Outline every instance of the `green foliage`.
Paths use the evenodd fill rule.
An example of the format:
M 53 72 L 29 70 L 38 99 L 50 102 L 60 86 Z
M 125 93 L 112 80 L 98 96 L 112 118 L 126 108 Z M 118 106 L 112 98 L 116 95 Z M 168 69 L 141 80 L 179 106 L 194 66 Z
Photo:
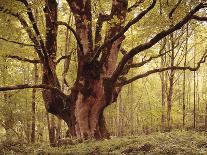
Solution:
M 3 155 L 7 155 L 22 154 L 27 154 L 32 151 L 27 147 L 27 145 L 24 141 L 20 140 L 13 140 L 7 141 L 7 140 L 5 141 L 1 141 L 0 144 L 0 154 Z
M 37 153 L 48 154 L 104 154 L 147 154 L 152 155 L 161 154 L 165 155 L 174 154 L 184 154 L 188 155 L 205 154 L 207 153 L 207 148 L 205 133 L 187 132 L 176 131 L 171 133 L 156 133 L 156 134 L 133 137 L 114 138 L 110 140 L 94 141 L 86 141 L 82 143 L 70 145 L 58 148 L 52 148 L 43 146 L 37 149 L 33 151 Z
M 156 74 L 124 87 L 116 103 L 109 106 L 105 112 L 107 126 L 111 134 L 121 136 L 155 132 L 160 130 L 162 110 L 161 99 L 161 85 L 160 74 Z M 96 153 L 115 153 L 119 154 L 123 151 L 129 151 L 141 153 L 147 153 L 142 151 L 143 147 L 149 146 L 151 154 L 185 154 L 202 153 L 206 151 L 206 146 L 203 135 L 192 133 L 177 132 L 168 134 L 161 134 L 150 136 L 133 137 L 101 141 L 96 142 L 92 141 L 88 141 L 83 143 L 63 148 L 53 149 L 42 146 L 42 152 L 58 153 L 67 152 L 83 154 Z M 0 131 L 3 138 L 8 134 L 14 136 L 14 139 L 21 136 L 29 142 L 31 118 L 31 114 L 32 90 L 22 90 L 6 93 L 0 93 Z M 138 23 L 132 26 L 125 34 L 126 38 L 121 46 L 127 50 L 147 41 L 159 32 L 168 28 L 173 24 L 177 23 L 189 11 L 189 6 L 184 0 L 173 15 L 170 20 L 168 14 L 177 1 L 174 0 L 168 0 L 169 4 L 162 0 L 162 5 L 157 5 Z M 33 65 L 23 62 L 6 58 L 6 55 L 19 55 L 17 56 L 33 59 L 38 59 L 33 47 L 29 47 L 15 44 L 0 39 L 0 86 L 22 84 L 33 84 Z M 189 41 L 187 54 L 188 65 L 194 66 L 193 58 L 198 61 L 206 49 L 206 36 L 207 32 L 206 25 L 193 21 L 189 23 L 189 28 L 191 35 L 187 36 L 186 27 L 174 33 L 174 36 L 181 38 L 174 42 L 180 45 L 174 49 L 178 53 L 175 61 L 182 66 L 184 64 L 183 57 L 186 52 L 184 43 L 187 37 Z M 77 55 L 76 50 L 77 46 L 74 36 L 69 32 L 70 43 L 66 44 L 66 28 L 61 26 L 58 29 L 57 44 L 57 59 L 66 54 L 65 50 L 72 53 L 70 65 L 66 77 L 69 87 L 73 86 L 76 77 L 77 67 Z M 0 36 L 11 41 L 15 41 L 32 44 L 26 32 L 16 18 L 6 14 L 4 9 L 0 14 Z M 196 103 L 197 129 L 205 130 L 206 104 L 207 99 L 206 96 L 207 91 L 206 82 L 206 65 L 203 65 L 197 73 Z M 176 72 L 173 91 L 173 98 L 171 115 L 172 119 L 172 128 L 181 128 L 182 124 L 182 107 L 183 91 L 182 84 L 183 72 Z M 48 141 L 44 104 L 41 96 L 41 92 L 37 90 L 36 103 L 36 126 L 37 140 L 39 142 Z M 191 128 L 193 119 L 192 111 L 193 109 L 193 74 L 190 72 L 186 72 L 186 117 L 186 121 L 185 128 Z M 45 22 L 43 9 L 44 5 L 44 1 L 39 0 L 35 1 L 31 1 L 30 7 L 36 11 L 37 24 L 41 33 L 41 37 L 45 40 Z M 98 13 L 110 14 L 111 5 L 111 1 L 92 0 L 93 32 L 95 32 L 95 26 L 97 19 Z M 29 21 L 26 14 L 26 8 L 17 1 L 12 1 L 0 0 L 0 5 L 11 11 L 20 13 L 26 20 L 31 28 L 32 24 Z M 75 29 L 74 20 L 70 11 L 68 5 L 65 1 L 60 1 L 58 12 L 58 20 L 64 21 L 68 23 L 71 19 L 70 25 Z M 161 59 L 159 58 L 141 67 L 132 69 L 125 78 L 130 78 L 139 74 L 155 68 L 159 68 Z M 150 57 L 158 54 L 161 47 L 161 42 L 134 57 L 133 63 L 142 61 Z M 151 3 L 151 0 L 147 0 L 138 7 L 127 15 L 125 24 L 135 17 Z M 104 23 L 102 33 L 102 43 L 104 39 L 104 33 L 110 28 L 121 21 L 115 15 L 111 20 Z M 64 60 L 57 65 L 56 73 L 61 82 L 64 66 Z M 2 142 L 1 147 L 5 154 L 14 149 L 6 144 L 9 142 Z M 170 66 L 170 57 L 169 53 L 166 57 L 167 62 L 166 66 Z M 166 37 L 167 43 L 166 48 L 170 48 L 170 37 Z M 129 6 L 134 4 L 137 0 L 129 0 Z M 5 122 L 10 129 L 6 132 Z M 9 99 L 5 101 L 4 96 L 9 95 Z M 192 5 L 196 4 L 199 1 L 192 1 Z M 119 60 L 124 56 L 120 52 Z M 39 74 L 43 73 L 39 66 Z M 14 145 L 21 148 L 18 143 Z M 165 90 L 164 94 L 168 94 L 167 90 Z M 41 76 L 38 83 L 41 83 Z M 19 131 L 17 134 L 12 131 Z M 23 153 L 21 149 L 19 153 Z M 184 35 L 180 37 L 183 32 Z M 165 113 L 167 109 L 165 106 Z M 193 135 L 192 139 L 189 137 Z M 39 145 L 33 147 L 40 147 Z

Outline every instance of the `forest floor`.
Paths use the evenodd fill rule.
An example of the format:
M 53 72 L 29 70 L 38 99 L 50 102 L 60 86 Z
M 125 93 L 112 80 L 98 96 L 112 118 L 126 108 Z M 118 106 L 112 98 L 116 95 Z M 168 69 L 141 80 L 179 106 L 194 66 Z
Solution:
M 135 154 L 158 155 L 168 155 L 181 154 L 192 155 L 203 154 L 203 155 L 207 154 L 207 136 L 205 132 L 200 133 L 196 132 L 176 131 L 168 133 L 153 133 L 155 134 L 136 136 L 130 137 L 114 138 L 109 140 L 93 141 L 86 141 L 79 143 L 76 141 L 74 139 L 70 145 L 66 145 L 59 147 L 52 148 L 46 145 L 38 144 L 31 146 L 25 146 L 19 145 L 17 150 L 14 145 L 10 148 L 6 148 L 2 143 L 0 146 L 0 154 L 35 154 L 42 155 L 46 154 L 55 155 L 63 155 L 67 154 L 76 155 L 90 155 L 113 154 L 132 154 L 137 155 Z

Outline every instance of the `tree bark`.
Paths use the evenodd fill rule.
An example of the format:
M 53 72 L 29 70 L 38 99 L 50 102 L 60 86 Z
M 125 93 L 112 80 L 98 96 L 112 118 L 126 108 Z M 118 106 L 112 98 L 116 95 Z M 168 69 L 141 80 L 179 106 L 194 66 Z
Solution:
M 161 97 L 162 95 L 161 101 L 162 107 L 161 122 L 161 131 L 164 132 L 166 127 L 166 86 L 167 88 L 166 83 L 166 72 L 162 72 L 160 73 L 161 85 L 161 90 L 162 94 Z M 162 55 L 164 56 L 161 56 L 161 62 L 160 66 L 161 68 L 165 67 L 166 63 L 165 65 L 166 61 L 166 55 Z M 163 51 L 161 46 L 160 54 L 162 54 L 166 48 L 163 49 Z M 166 42 L 166 38 L 165 40 L 162 41 L 165 42 Z M 164 44 L 165 46 L 165 43 Z
M 167 97 L 167 129 L 169 132 L 170 130 L 171 132 L 172 126 L 171 122 L 172 124 L 171 112 L 172 102 L 173 94 L 174 78 L 175 71 L 172 69 L 171 71 L 170 69 L 169 82 L 169 89 Z M 173 32 L 170 36 L 171 46 L 172 52 L 171 50 L 170 62 L 171 64 L 169 65 L 174 66 L 175 57 L 174 46 L 174 41 Z
M 36 125 L 35 120 L 36 122 L 36 90 L 37 89 L 33 88 L 32 95 L 32 111 L 31 109 L 32 113 L 32 122 L 31 129 L 32 127 L 31 134 L 31 142 L 34 143 L 36 138 L 34 137 L 36 137 L 35 134 L 36 130 L 35 132 Z M 38 68 L 37 64 L 34 64 L 34 84 L 36 85 L 38 81 Z

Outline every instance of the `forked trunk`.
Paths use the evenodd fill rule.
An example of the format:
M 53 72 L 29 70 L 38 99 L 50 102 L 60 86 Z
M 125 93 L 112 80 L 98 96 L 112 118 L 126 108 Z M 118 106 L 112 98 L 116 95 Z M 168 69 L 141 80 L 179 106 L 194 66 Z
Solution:
M 109 135 L 106 129 L 103 112 L 106 106 L 110 104 L 114 100 L 113 93 L 115 84 L 112 85 L 109 80 L 113 73 L 116 67 L 117 60 L 119 49 L 124 38 L 124 36 L 119 37 L 116 41 L 108 43 L 103 49 L 100 61 L 96 56 L 97 50 L 102 39 L 101 38 L 100 31 L 96 31 L 95 42 L 95 46 L 93 43 L 92 23 L 91 4 L 90 0 L 84 1 L 80 0 L 75 1 L 67 1 L 74 16 L 75 20 L 77 40 L 78 41 L 77 55 L 78 67 L 76 80 L 69 96 L 65 96 L 54 90 L 43 90 L 43 97 L 47 111 L 63 119 L 67 124 L 69 128 L 68 135 L 80 137 L 81 139 L 96 138 L 96 139 L 103 138 L 107 138 Z M 43 66 L 43 84 L 49 85 L 60 89 L 60 85 L 56 73 L 56 66 L 57 38 L 57 24 L 53 21 L 57 21 L 57 4 L 55 0 L 53 1 L 46 1 L 45 13 L 46 21 L 46 25 L 49 29 L 46 33 L 46 46 L 47 56 L 45 60 L 45 64 Z M 111 13 L 108 18 L 113 20 L 116 15 L 120 22 L 115 23 L 107 32 L 105 37 L 105 41 L 117 34 L 123 26 L 127 10 L 127 1 L 121 1 L 117 2 L 114 0 L 113 3 Z M 101 27 L 104 21 L 101 17 L 100 25 L 96 27 Z M 116 89 L 116 98 L 118 93 Z
M 107 136 L 105 129 L 103 126 L 103 120 L 103 111 L 106 105 L 104 91 L 103 80 L 82 80 L 83 87 L 86 87 L 82 89 L 84 90 L 78 92 L 76 101 L 75 102 L 75 109 L 76 125 L 75 127 L 76 131 L 76 135 L 82 138 L 86 138 L 90 137 L 101 138 Z
M 47 111 L 63 119 L 67 124 L 69 128 L 69 132 L 68 132 L 70 136 L 75 136 L 79 137 L 83 139 L 94 138 L 98 139 L 101 138 L 107 138 L 109 135 L 107 131 L 105 126 L 105 122 L 103 114 L 104 108 L 107 106 L 106 99 L 107 98 L 105 92 L 104 80 L 98 76 L 92 77 L 95 75 L 94 70 L 89 67 L 89 70 L 84 68 L 83 75 L 80 76 L 71 91 L 71 95 L 65 98 L 56 92 L 52 90 L 43 90 L 43 96 L 44 100 Z M 43 79 L 43 83 L 60 88 L 55 72 L 51 71 L 50 74 L 45 74 Z

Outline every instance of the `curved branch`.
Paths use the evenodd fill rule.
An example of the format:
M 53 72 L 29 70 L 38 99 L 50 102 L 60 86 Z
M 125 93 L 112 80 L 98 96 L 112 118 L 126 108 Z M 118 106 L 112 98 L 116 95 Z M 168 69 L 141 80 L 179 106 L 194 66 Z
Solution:
M 179 0 L 177 3 L 172 9 L 169 14 L 169 18 L 171 19 L 173 15 L 173 14 L 178 7 L 182 1 L 183 0 Z
M 75 37 L 77 42 L 80 49 L 83 50 L 83 46 L 79 37 L 74 29 L 69 25 L 65 22 L 61 21 L 57 21 L 57 25 L 61 25 L 65 26 L 72 32 Z
M 207 17 L 202 17 L 194 15 L 192 19 L 199 21 L 207 21 Z
M 166 51 L 163 53 L 160 52 L 163 51 L 165 47 L 166 43 L 166 41 L 162 46 L 160 50 L 159 49 L 159 54 L 154 56 L 152 56 L 147 59 L 137 63 L 132 64 L 128 67 L 133 68 L 140 67 L 151 61 L 155 59 L 163 56 L 172 51 L 172 49 L 170 49 Z M 177 45 L 174 46 L 174 48 L 177 48 L 179 46 L 179 42 L 178 41 Z
M 193 9 L 179 22 L 173 26 L 166 30 L 164 30 L 157 34 L 151 39 L 147 42 L 143 44 L 141 44 L 136 47 L 132 49 L 125 55 L 124 55 L 115 71 L 114 72 L 111 78 L 113 84 L 114 83 L 115 83 L 122 71 L 125 65 L 128 61 L 130 59 L 136 55 L 137 54 L 145 50 L 150 48 L 162 39 L 175 31 L 181 29 L 183 25 L 184 25 L 193 18 L 193 15 L 197 12 L 202 8 L 203 8 L 207 7 L 207 4 L 205 3 L 200 3 Z
M 151 70 L 148 71 L 142 74 L 140 74 L 130 79 L 124 81 L 124 82 L 117 84 L 117 86 L 123 86 L 133 82 L 134 81 L 148 76 L 152 74 L 161 72 L 169 70 L 187 70 L 194 71 L 198 69 L 189 67 L 176 66 L 171 66 L 169 67 L 159 68 Z
M 111 15 L 101 14 L 99 14 L 96 24 L 95 35 L 95 43 L 94 52 L 98 52 L 97 51 L 100 46 L 102 38 L 101 32 L 103 25 L 104 22 L 111 19 L 112 17 Z
M 161 68 L 157 68 L 157 69 L 150 70 L 142 74 L 140 74 L 130 79 L 126 80 L 121 83 L 118 84 L 118 86 L 123 86 L 128 84 L 132 82 L 141 78 L 146 77 L 152 74 L 165 71 L 170 70 L 184 70 L 197 71 L 200 67 L 203 62 L 204 64 L 207 58 L 207 50 L 206 50 L 199 61 L 197 62 L 197 66 L 195 67 L 185 66 L 187 67 L 179 66 L 173 66 Z
M 21 57 L 14 55 L 7 55 L 6 57 L 8 58 L 15 59 L 26 62 L 33 63 L 41 63 L 41 61 L 39 60 L 32 60 L 27 58 Z
M 140 67 L 153 60 L 154 59 L 158 58 L 165 55 L 166 54 L 170 52 L 170 50 L 166 51 L 168 52 L 161 53 L 158 55 L 152 56 L 147 59 L 142 61 L 142 62 L 132 64 L 128 67 L 133 68 Z
M 60 63 L 61 60 L 65 59 L 69 59 L 71 56 L 71 54 L 67 55 L 65 55 L 59 58 L 56 62 L 56 64 Z
M 42 50 L 44 55 L 44 58 L 47 59 L 47 54 L 44 42 L 42 39 L 41 35 L 36 22 L 35 19 L 34 15 L 33 14 L 32 10 L 28 2 L 26 1 L 28 0 L 16 0 L 22 2 L 25 6 L 27 9 L 27 14 L 31 23 L 32 23 L 32 26 L 36 35 L 37 36 Z
M 40 48 L 40 44 L 37 38 L 34 34 L 27 22 L 19 13 L 15 13 L 10 10 L 6 9 L 2 6 L 0 6 L 0 11 L 3 11 L 3 13 L 10 15 L 18 19 L 18 20 L 21 24 L 27 33 L 30 39 L 34 44 L 35 50 L 40 58 L 43 63 L 44 58 L 43 54 Z
M 61 91 L 61 90 L 56 87 L 54 87 L 47 85 L 44 84 L 36 85 L 22 84 L 24 85 L 20 85 L 8 86 L 0 87 L 0 91 L 8 91 L 21 89 L 36 88 L 49 89 L 58 93 L 61 97 L 65 98 L 68 97 L 68 96 Z
M 154 8 L 155 5 L 157 0 L 153 0 L 152 4 L 146 9 L 139 14 L 132 20 L 127 23 L 126 26 L 123 27 L 118 34 L 117 34 L 113 37 L 104 42 L 103 45 L 100 46 L 97 50 L 97 52 L 96 52 L 92 61 L 93 61 L 98 58 L 102 50 L 103 49 L 109 44 L 114 42 L 115 41 L 119 38 L 123 36 L 126 31 L 133 25 L 142 19 L 150 10 Z
M 37 45 L 31 44 L 29 44 L 20 42 L 14 41 L 1 37 L 0 36 L 0 40 L 3 40 L 7 42 L 18 44 L 24 46 L 35 46 Z
M 144 2 L 146 0 L 139 0 L 137 1 L 131 6 L 126 10 L 129 12 L 133 11 L 133 9 L 134 9 Z

